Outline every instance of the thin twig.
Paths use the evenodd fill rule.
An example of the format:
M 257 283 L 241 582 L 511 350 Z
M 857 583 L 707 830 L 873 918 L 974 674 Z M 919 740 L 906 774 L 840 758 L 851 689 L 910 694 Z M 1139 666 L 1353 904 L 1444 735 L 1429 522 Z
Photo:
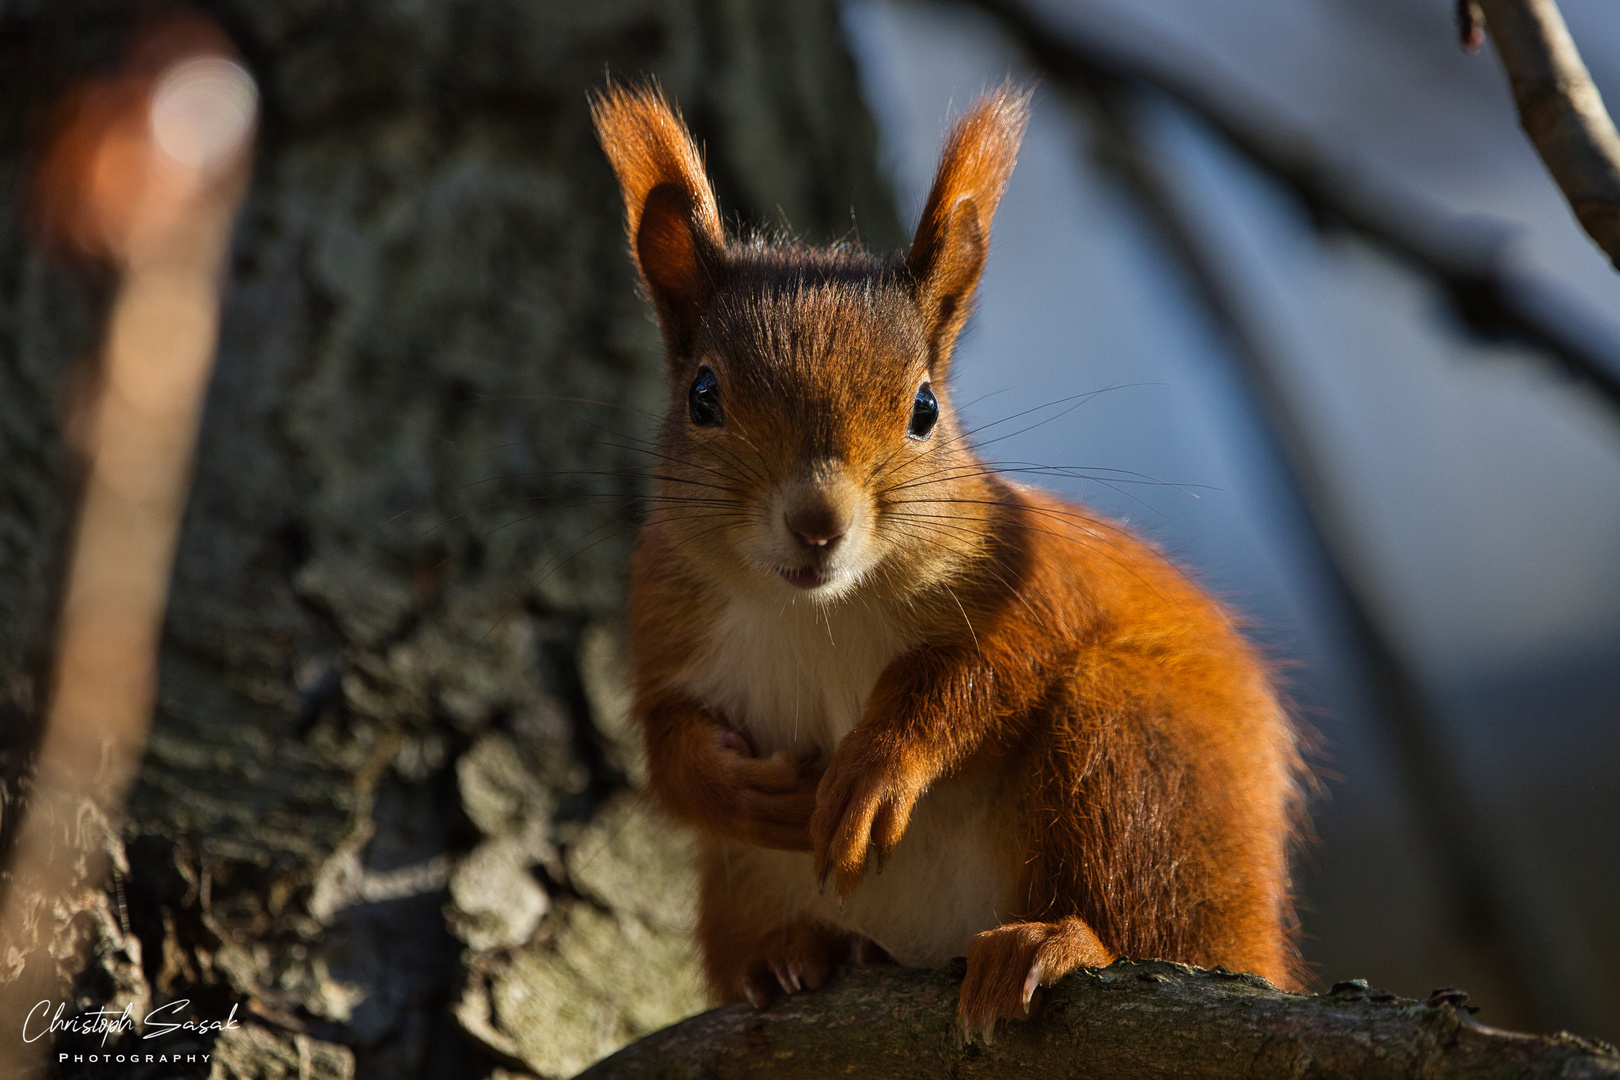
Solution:
M 1485 17 L 1486 28 L 1510 80 L 1523 127 L 1583 227 L 1620 270 L 1620 138 L 1554 0 L 1474 0 Z

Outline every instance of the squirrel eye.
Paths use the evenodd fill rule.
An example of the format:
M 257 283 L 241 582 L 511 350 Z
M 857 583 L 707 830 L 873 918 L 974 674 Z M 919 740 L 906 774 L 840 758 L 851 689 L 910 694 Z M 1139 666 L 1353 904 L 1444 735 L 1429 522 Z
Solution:
M 688 399 L 690 418 L 695 426 L 718 426 L 721 421 L 721 411 L 718 379 L 708 367 L 702 367 L 690 389 Z
M 928 437 L 937 422 L 939 414 L 938 402 L 929 384 L 925 382 L 918 389 L 914 399 L 907 431 L 909 437 L 920 440 Z

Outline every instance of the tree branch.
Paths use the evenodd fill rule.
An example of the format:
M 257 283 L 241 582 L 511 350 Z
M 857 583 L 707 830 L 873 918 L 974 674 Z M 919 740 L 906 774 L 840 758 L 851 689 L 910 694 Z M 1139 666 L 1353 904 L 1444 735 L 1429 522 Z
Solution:
M 1313 150 L 1310 137 L 1276 123 L 1262 124 L 1192 79 L 1087 41 L 1071 26 L 1057 30 L 1032 16 L 1019 0 L 965 0 L 971 6 L 986 12 L 1041 68 L 1058 80 L 1110 81 L 1157 90 L 1200 118 L 1247 158 L 1294 193 L 1318 221 L 1348 228 L 1440 282 L 1450 295 L 1454 311 L 1467 326 L 1483 336 L 1517 338 L 1532 346 L 1620 413 L 1620 369 L 1616 365 L 1616 347 L 1607 330 L 1560 296 L 1555 285 L 1507 268 L 1499 257 L 1503 230 L 1471 226 L 1431 208 L 1404 199 L 1384 185 L 1376 190 L 1343 161 L 1329 161 Z
M 1201 970 L 1161 961 L 1121 961 L 1104 970 L 1075 973 L 1050 990 L 1040 1015 L 1030 1023 L 1002 1023 L 993 1046 L 964 1045 L 954 1021 L 962 962 L 934 972 L 887 967 L 858 970 L 819 992 L 787 998 L 760 1012 L 742 1004 L 717 1008 L 647 1037 L 581 1073 L 577 1080 L 725 1080 L 766 1074 L 777 1080 L 879 1075 L 901 1080 L 947 1076 L 1083 1076 L 1090 1080 L 1198 1077 L 1204 1080 L 1315 1077 L 1325 1080 L 1575 1077 L 1597 1080 L 1620 1079 L 1620 1051 L 1607 1044 L 1570 1035 L 1534 1036 L 1503 1031 L 1476 1023 L 1459 990 L 1437 991 L 1427 1004 L 1400 998 L 1358 982 L 1338 984 L 1328 995 L 1285 994 L 1256 976 Z
M 1554 0 L 1477 0 L 1496 50 L 1509 77 L 1523 127 L 1584 228 L 1620 270 L 1620 138 Z

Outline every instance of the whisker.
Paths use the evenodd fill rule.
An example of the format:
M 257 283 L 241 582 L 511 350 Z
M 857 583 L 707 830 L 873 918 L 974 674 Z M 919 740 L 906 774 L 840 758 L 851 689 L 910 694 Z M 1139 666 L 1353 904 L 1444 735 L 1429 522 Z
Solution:
M 971 440 L 971 444 L 977 447 L 994 444 L 1038 428 L 1066 416 L 1098 396 L 1119 390 L 1165 384 L 1143 382 L 1137 383 L 1117 384 L 1047 402 L 1009 415 L 964 432 L 962 437 Z M 1069 406 L 1060 412 L 1021 429 L 981 443 L 976 440 L 981 432 L 1044 410 L 1064 405 Z
M 1109 538 L 1095 531 L 1093 527 L 1100 523 L 1079 513 L 1053 511 L 1048 508 L 1021 504 L 1022 509 L 1051 518 L 1060 518 L 1083 527 L 1083 533 L 1057 532 L 1014 519 L 1004 519 L 1006 524 L 1037 535 L 1044 535 L 1078 544 L 1109 559 L 1116 567 L 1129 573 L 1140 583 L 1162 594 L 1156 583 L 1141 574 L 1135 562 L 1124 558 Z M 940 524 L 959 521 L 970 521 L 977 525 L 978 520 L 950 516 L 901 512 L 893 515 L 897 519 Z M 952 527 L 977 536 L 982 535 L 982 529 L 953 523 Z M 984 500 L 959 500 L 1006 508 L 1007 503 Z
M 1074 479 L 1175 488 L 1195 498 L 1201 497 L 1193 489 L 1220 490 L 1213 485 L 1169 481 L 1131 470 L 1097 466 L 1059 466 L 1013 460 L 976 461 L 955 466 L 945 466 L 927 474 L 904 477 L 905 483 L 890 486 L 882 490 L 901 490 L 934 482 L 973 478 L 986 475 L 1026 474 L 1055 475 Z
M 1023 605 L 1037 625 L 1043 623 L 1043 617 L 1030 602 L 1021 588 L 1009 580 L 990 561 L 981 561 L 979 569 L 987 573 L 1005 588 L 1007 592 Z M 955 543 L 959 533 L 967 533 L 976 538 L 978 534 L 959 526 L 953 526 L 945 522 L 925 521 L 912 521 L 912 528 L 925 528 L 946 534 Z M 911 537 L 941 547 L 948 547 L 947 542 L 935 537 L 920 535 L 913 531 Z M 952 590 L 952 597 L 961 608 L 961 601 Z

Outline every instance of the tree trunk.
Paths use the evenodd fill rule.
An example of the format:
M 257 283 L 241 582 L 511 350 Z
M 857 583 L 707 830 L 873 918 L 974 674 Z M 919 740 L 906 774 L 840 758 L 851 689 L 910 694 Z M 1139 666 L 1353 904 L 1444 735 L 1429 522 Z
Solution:
M 106 1051 L 197 1055 L 195 1063 L 118 1066 L 118 1076 L 487 1077 L 497 1066 L 558 1077 L 703 1006 L 686 936 L 692 891 L 679 845 L 635 795 L 635 743 L 626 737 L 616 626 L 650 419 L 664 407 L 657 332 L 634 286 L 615 185 L 590 132 L 585 95 L 606 77 L 658 77 L 706 145 L 724 209 L 745 221 L 789 225 L 816 243 L 856 234 L 878 249 L 901 244 L 833 4 L 741 0 L 538 2 L 528 0 L 217 0 L 209 5 L 262 83 L 264 113 L 256 174 L 237 237 L 220 354 L 168 613 L 158 715 L 122 842 L 127 868 L 75 923 L 94 951 L 78 984 L 81 1007 L 146 1010 L 185 998 L 176 1018 L 237 1021 L 223 1036 L 177 1032 L 150 1039 L 59 1036 L 52 1068 L 63 1077 L 107 1076 Z M 53 404 L 72 360 L 92 349 L 101 301 L 93 282 L 52 266 L 28 244 L 19 213 L 0 224 L 0 763 L 9 782 L 0 820 L 8 828 L 26 767 L 73 477 Z M 110 62 L 141 6 L 112 0 L 11 0 L 0 13 L 0 192 L 21 207 L 29 159 L 18 150 L 68 79 Z

